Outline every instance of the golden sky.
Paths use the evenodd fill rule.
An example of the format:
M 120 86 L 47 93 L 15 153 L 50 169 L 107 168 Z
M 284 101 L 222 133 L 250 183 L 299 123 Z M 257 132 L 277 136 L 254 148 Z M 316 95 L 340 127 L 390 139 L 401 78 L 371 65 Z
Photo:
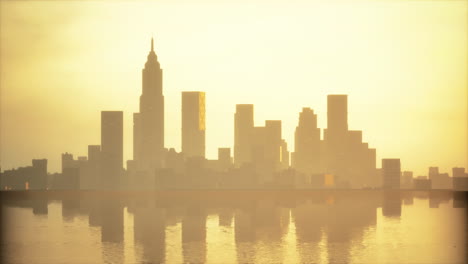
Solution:
M 1 169 L 29 165 L 32 158 L 49 158 L 49 171 L 60 171 L 60 153 L 70 152 L 76 155 L 86 155 L 87 145 L 100 143 L 100 110 L 124 110 L 124 160 L 132 158 L 132 113 L 137 111 L 141 86 L 141 71 L 150 48 L 151 35 L 155 37 L 155 49 L 162 67 L 165 102 L 166 134 L 165 145 L 180 150 L 181 91 L 201 90 L 206 92 L 207 140 L 207 157 L 215 159 L 218 147 L 232 147 L 235 103 L 255 103 L 255 124 L 262 125 L 267 118 L 283 120 L 283 135 L 292 151 L 294 144 L 294 132 L 302 107 L 311 107 L 318 114 L 319 128 L 326 128 L 326 95 L 334 93 L 349 94 L 349 129 L 362 130 L 364 140 L 377 149 L 378 167 L 382 158 L 401 158 L 402 170 L 415 170 L 415 176 L 427 174 L 427 166 L 438 165 L 443 172 L 451 172 L 453 166 L 468 166 L 467 150 L 468 52 L 468 1 L 408 1 L 404 0 L 348 1 L 323 1 L 131 1 L 0 1 Z

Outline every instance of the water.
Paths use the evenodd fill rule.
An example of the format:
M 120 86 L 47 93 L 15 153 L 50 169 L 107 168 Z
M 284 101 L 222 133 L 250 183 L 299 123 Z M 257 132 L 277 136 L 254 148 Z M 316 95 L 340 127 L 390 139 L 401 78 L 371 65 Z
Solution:
M 465 263 L 467 259 L 466 193 L 442 192 L 416 192 L 344 191 L 288 192 L 180 192 L 125 194 L 82 193 L 73 195 L 38 195 L 34 197 L 2 197 L 2 232 L 1 259 L 3 263 L 181 263 L 187 262 L 204 263 Z

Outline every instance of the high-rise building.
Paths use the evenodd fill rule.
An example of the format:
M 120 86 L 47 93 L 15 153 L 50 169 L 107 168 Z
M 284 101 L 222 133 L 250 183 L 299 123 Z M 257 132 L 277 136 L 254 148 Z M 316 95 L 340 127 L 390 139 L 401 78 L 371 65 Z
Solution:
M 218 148 L 218 164 L 219 168 L 221 171 L 225 171 L 231 167 L 232 166 L 231 149 L 229 148 Z
M 88 189 L 95 189 L 99 187 L 98 184 L 98 180 L 100 176 L 101 154 L 101 146 L 99 145 L 88 145 L 88 163 L 85 176 L 83 175 L 81 184 L 81 188 Z
M 141 114 L 139 113 L 133 113 L 133 160 L 136 161 L 140 161 L 141 147 L 141 142 L 140 144 L 141 138 L 141 118 L 140 120 Z
M 402 188 L 409 189 L 413 187 L 413 172 L 411 171 L 403 171 L 401 177 L 400 187 Z
M 321 151 L 320 130 L 317 126 L 317 116 L 311 108 L 303 108 L 302 112 L 299 115 L 299 122 L 295 132 L 295 152 L 293 153 L 292 164 L 293 167 L 300 172 L 309 174 L 321 172 L 322 169 L 320 165 Z
M 369 148 L 368 144 L 362 142 L 362 131 L 351 131 L 348 129 L 347 110 L 347 95 L 328 95 L 327 116 L 327 121 L 328 127 L 324 131 L 324 140 L 325 172 L 336 176 L 337 186 L 344 187 L 359 188 L 377 185 L 376 176 L 376 156 L 375 149 Z
M 108 189 L 116 189 L 120 187 L 120 180 L 123 170 L 123 111 L 102 111 L 101 114 L 101 169 L 101 178 L 100 182 L 101 188 Z
M 265 120 L 265 127 L 254 127 L 251 136 L 251 158 L 255 168 L 257 176 L 259 177 L 259 183 L 265 183 L 272 182 L 273 178 L 273 174 L 281 169 L 282 141 L 281 120 Z
M 39 189 L 44 190 L 47 188 L 47 159 L 34 159 L 32 160 L 32 164 L 34 171 L 34 173 L 30 179 L 30 189 L 34 189 L 39 190 Z
M 455 167 L 453 168 L 452 169 L 453 189 L 456 190 L 461 190 L 468 191 L 468 174 L 466 173 L 465 172 L 465 168 Z
M 187 158 L 194 157 L 205 157 L 205 92 L 182 92 L 182 152 Z
M 266 141 L 265 148 L 265 152 L 264 154 L 267 160 L 273 161 L 274 169 L 276 170 L 280 168 L 281 158 L 282 133 L 282 124 L 281 120 L 265 120 L 265 132 L 264 136 Z
M 465 168 L 459 167 L 456 167 L 452 168 L 452 177 L 466 177 L 467 175 L 465 173 Z
M 234 127 L 235 131 L 234 142 L 234 162 L 236 167 L 239 167 L 243 164 L 252 162 L 252 140 L 254 124 L 254 108 L 253 104 L 237 104 L 236 107 L 236 112 L 234 116 Z
M 383 188 L 386 189 L 399 189 L 400 187 L 400 180 L 401 170 L 400 159 L 382 159 L 382 168 Z
M 158 61 L 157 56 L 154 50 L 154 43 L 152 38 L 150 52 L 147 57 L 147 61 L 142 72 L 142 93 L 140 97 L 140 112 L 134 115 L 134 157 L 140 170 L 152 173 L 155 169 L 163 166 L 164 146 L 164 99 L 162 87 L 162 70 Z
M 281 165 L 281 169 L 289 169 L 290 165 L 290 152 L 288 151 L 287 142 L 283 139 L 281 140 L 280 161 Z
M 429 178 L 437 177 L 439 174 L 439 167 L 429 167 Z
M 349 154 L 347 150 L 348 140 L 347 104 L 347 95 L 327 95 L 327 128 L 324 132 L 324 139 L 326 146 L 326 168 L 327 172 L 337 175 L 338 181 L 345 183 L 349 186 L 351 183 L 350 175 L 347 171 L 348 165 Z
M 76 168 L 77 166 L 75 161 L 73 157 L 73 154 L 66 152 L 67 153 L 62 153 L 61 158 L 62 172 L 63 174 L 64 169 L 69 168 Z
M 328 130 L 333 131 L 348 131 L 347 110 L 347 95 L 327 95 L 327 126 Z

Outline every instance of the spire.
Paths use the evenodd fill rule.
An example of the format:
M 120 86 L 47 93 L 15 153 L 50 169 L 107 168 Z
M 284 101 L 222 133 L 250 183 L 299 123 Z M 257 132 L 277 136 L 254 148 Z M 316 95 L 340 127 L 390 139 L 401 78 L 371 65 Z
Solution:
M 152 36 L 151 41 L 151 51 L 154 51 L 154 40 Z

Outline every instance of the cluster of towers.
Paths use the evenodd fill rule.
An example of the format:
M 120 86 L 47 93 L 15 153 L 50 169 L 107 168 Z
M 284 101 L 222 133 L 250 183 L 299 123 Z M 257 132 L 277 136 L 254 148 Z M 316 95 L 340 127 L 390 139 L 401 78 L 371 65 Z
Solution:
M 163 72 L 154 49 L 154 44 L 152 39 L 151 48 L 142 72 L 142 93 L 140 97 L 139 112 L 133 114 L 133 159 L 127 162 L 127 171 L 123 167 L 123 111 L 101 111 L 101 145 L 88 145 L 88 157 L 79 157 L 75 161 L 70 153 L 62 154 L 62 173 L 49 180 L 43 172 L 39 181 L 31 178 L 26 170 L 12 171 L 2 176 L 9 185 L 2 184 L 2 188 L 31 183 L 33 188 L 81 189 L 162 188 L 245 188 L 272 187 L 317 188 L 335 187 L 340 188 L 365 188 L 380 187 L 396 189 L 413 179 L 402 174 L 399 159 L 382 159 L 382 169 L 376 169 L 376 150 L 372 148 L 362 141 L 362 131 L 348 130 L 348 106 L 347 95 L 327 95 L 327 128 L 323 130 L 323 136 L 317 125 L 317 116 L 311 108 L 303 108 L 295 132 L 294 152 L 290 153 L 286 142 L 282 136 L 282 120 L 266 120 L 264 126 L 254 126 L 254 104 L 237 104 L 234 116 L 234 145 L 233 158 L 229 148 L 218 148 L 218 160 L 206 160 L 205 155 L 206 122 L 205 117 L 205 93 L 198 91 L 182 92 L 182 150 L 179 154 L 172 148 L 167 150 L 164 143 L 164 113 Z M 462 170 L 452 184 L 468 189 L 468 176 Z M 439 175 L 430 178 L 436 186 L 451 186 L 450 179 Z M 424 179 L 416 179 L 414 186 L 427 185 Z
M 282 124 L 280 120 L 266 120 L 264 126 L 254 126 L 254 106 L 250 104 L 237 104 L 234 117 L 235 131 L 233 164 L 229 149 L 220 149 L 220 158 L 224 155 L 224 166 L 216 166 L 225 169 L 249 169 L 257 178 L 257 183 L 270 183 L 275 181 L 274 175 L 285 170 L 295 169 L 295 173 L 305 175 L 305 181 L 310 183 L 323 181 L 325 174 L 332 175 L 334 184 L 346 187 L 360 187 L 373 185 L 376 174 L 376 149 L 370 149 L 367 143 L 362 143 L 362 131 L 349 131 L 347 119 L 347 95 L 328 95 L 328 128 L 324 130 L 324 136 L 322 140 L 320 130 L 317 126 L 317 117 L 311 108 L 304 108 L 299 117 L 299 123 L 295 135 L 295 152 L 290 156 L 286 142 L 282 137 Z M 212 167 L 213 161 L 205 160 L 205 92 L 182 92 L 182 153 L 176 153 L 173 149 L 167 150 L 164 145 L 164 98 L 162 86 L 162 70 L 157 58 L 152 40 L 151 49 L 142 72 L 142 89 L 139 112 L 133 114 L 133 160 L 128 162 L 127 168 L 133 178 L 151 176 L 165 168 L 180 170 L 180 163 L 198 161 L 200 167 Z

